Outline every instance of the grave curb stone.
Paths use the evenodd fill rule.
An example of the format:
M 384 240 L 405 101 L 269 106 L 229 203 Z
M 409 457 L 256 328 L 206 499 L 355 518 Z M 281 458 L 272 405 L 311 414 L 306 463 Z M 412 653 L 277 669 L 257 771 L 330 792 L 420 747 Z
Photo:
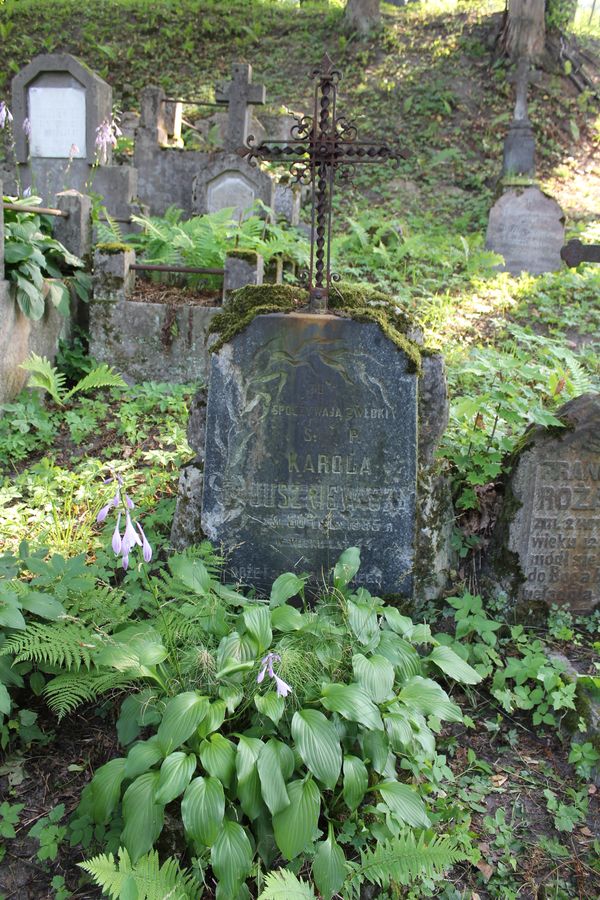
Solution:
M 564 457 L 571 447 L 580 452 L 588 448 L 600 456 L 600 394 L 588 393 L 568 401 L 554 414 L 566 424 L 564 428 L 533 425 L 525 432 L 519 449 L 513 457 L 511 471 L 506 482 L 503 504 L 493 534 L 484 568 L 485 579 L 496 595 L 502 597 L 517 621 L 544 622 L 550 605 L 562 598 L 552 599 L 553 591 L 564 595 L 565 587 L 559 588 L 555 581 L 543 581 L 542 586 L 529 589 L 532 596 L 527 596 L 528 569 L 530 575 L 549 563 L 535 563 L 542 556 L 561 551 L 563 517 L 552 506 L 556 491 L 562 490 L 559 475 L 549 478 L 540 495 L 542 508 L 538 517 L 541 543 L 548 537 L 548 547 L 542 547 L 537 555 L 531 553 L 529 539 L 536 526 L 533 514 L 541 452 L 549 454 L 544 461 L 547 469 L 558 472 L 569 461 L 555 458 L 550 453 Z M 583 587 L 574 583 L 571 576 L 568 587 L 581 595 Z M 568 550 L 557 565 L 559 570 L 569 559 Z M 583 566 L 580 574 L 586 575 Z M 573 572 L 580 572 L 578 565 Z M 581 613 L 586 610 L 574 610 Z

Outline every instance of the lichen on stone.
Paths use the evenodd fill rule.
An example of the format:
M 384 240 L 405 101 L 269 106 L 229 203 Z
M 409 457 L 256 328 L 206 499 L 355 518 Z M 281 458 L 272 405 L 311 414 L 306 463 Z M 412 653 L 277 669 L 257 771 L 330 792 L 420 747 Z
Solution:
M 130 251 L 132 248 L 126 244 L 121 242 L 107 242 L 105 243 L 100 243 L 96 245 L 96 250 L 101 253 L 109 255 L 113 255 Z
M 370 285 L 339 282 L 330 288 L 328 313 L 348 317 L 360 322 L 372 322 L 378 325 L 391 342 L 405 353 L 414 372 L 421 372 L 421 352 L 416 343 L 407 337 L 407 332 L 415 327 L 414 320 L 396 305 L 393 299 Z M 302 310 L 308 305 L 309 295 L 306 289 L 298 286 L 265 284 L 267 285 L 249 285 L 231 293 L 227 308 L 213 317 L 208 334 L 217 334 L 218 338 L 210 349 L 215 352 L 248 326 L 257 315 L 273 313 L 288 313 Z
M 227 250 L 227 256 L 242 260 L 254 265 L 256 264 L 258 256 L 256 251 L 245 249 L 236 248 Z

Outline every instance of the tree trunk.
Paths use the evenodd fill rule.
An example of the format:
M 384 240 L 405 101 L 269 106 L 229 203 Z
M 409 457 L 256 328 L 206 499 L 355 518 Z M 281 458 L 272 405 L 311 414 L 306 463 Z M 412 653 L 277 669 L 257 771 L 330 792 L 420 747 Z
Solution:
M 502 31 L 500 37 L 500 46 L 504 52 L 511 60 L 516 61 L 524 57 L 529 59 L 533 62 L 541 62 L 543 57 L 546 43 L 545 10 L 545 0 L 508 0 L 508 6 Z
M 347 29 L 362 35 L 366 35 L 375 27 L 380 23 L 380 0 L 347 0 L 344 19 Z

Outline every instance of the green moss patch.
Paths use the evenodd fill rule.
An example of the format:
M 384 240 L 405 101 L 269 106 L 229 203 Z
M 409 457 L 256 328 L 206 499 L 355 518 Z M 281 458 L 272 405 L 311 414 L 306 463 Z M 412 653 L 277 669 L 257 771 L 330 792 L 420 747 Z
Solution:
M 243 249 L 233 249 L 227 251 L 227 255 L 234 258 L 242 260 L 254 265 L 256 264 L 258 255 L 256 251 Z
M 109 242 L 107 243 L 100 243 L 96 245 L 96 250 L 101 253 L 108 255 L 112 255 L 126 252 L 132 249 L 130 246 L 121 242 Z
M 394 305 L 392 298 L 368 285 L 355 285 L 341 282 L 331 287 L 329 299 L 329 312 L 334 315 L 345 316 L 360 322 L 374 322 L 394 344 L 406 354 L 414 371 L 419 373 L 421 366 L 421 351 L 417 344 L 406 335 L 414 325 L 413 319 Z M 215 352 L 249 325 L 257 315 L 273 313 L 288 313 L 306 308 L 309 299 L 308 290 L 298 286 L 269 284 L 260 286 L 250 285 L 233 292 L 225 309 L 213 318 L 208 332 L 219 336 L 210 351 Z

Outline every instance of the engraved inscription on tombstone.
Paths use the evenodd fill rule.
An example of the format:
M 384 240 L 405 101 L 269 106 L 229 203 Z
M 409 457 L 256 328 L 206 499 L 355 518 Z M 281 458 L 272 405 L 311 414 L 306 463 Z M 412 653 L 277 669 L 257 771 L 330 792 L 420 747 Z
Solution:
M 87 153 L 86 142 L 86 90 L 71 74 L 64 72 L 49 72 L 38 77 L 28 88 L 28 111 L 31 128 L 30 143 L 30 154 L 35 157 L 56 158 L 85 158 Z
M 506 191 L 493 206 L 490 212 L 486 240 L 486 248 L 504 256 L 505 263 L 502 269 L 516 275 L 524 271 L 535 275 L 560 269 L 562 265 L 560 253 L 564 240 L 564 216 L 560 207 L 554 200 L 543 193 L 539 188 L 534 186 L 523 189 L 511 189 Z
M 406 355 L 386 337 L 377 325 L 334 316 L 295 313 L 260 316 L 213 356 L 207 410 L 207 434 L 202 519 L 204 533 L 228 552 L 231 576 L 267 592 L 281 571 L 309 572 L 313 585 L 322 581 L 341 552 L 350 546 L 360 546 L 362 563 L 356 582 L 375 592 L 411 594 L 417 453 L 417 378 Z
M 557 414 L 566 424 L 565 429 L 546 431 L 540 426 L 532 429 L 511 478 L 511 492 L 521 504 L 510 526 L 507 547 L 518 555 L 521 570 L 525 580 L 520 589 L 520 598 L 526 602 L 544 602 L 548 604 L 565 604 L 578 613 L 590 613 L 600 601 L 600 395 L 587 394 L 565 404 Z
M 208 183 L 207 188 L 207 213 L 213 213 L 225 208 L 231 207 L 235 208 L 234 218 L 239 219 L 244 213 L 248 214 L 255 200 L 255 193 L 254 188 L 250 181 L 241 173 L 233 171 L 225 171 Z

